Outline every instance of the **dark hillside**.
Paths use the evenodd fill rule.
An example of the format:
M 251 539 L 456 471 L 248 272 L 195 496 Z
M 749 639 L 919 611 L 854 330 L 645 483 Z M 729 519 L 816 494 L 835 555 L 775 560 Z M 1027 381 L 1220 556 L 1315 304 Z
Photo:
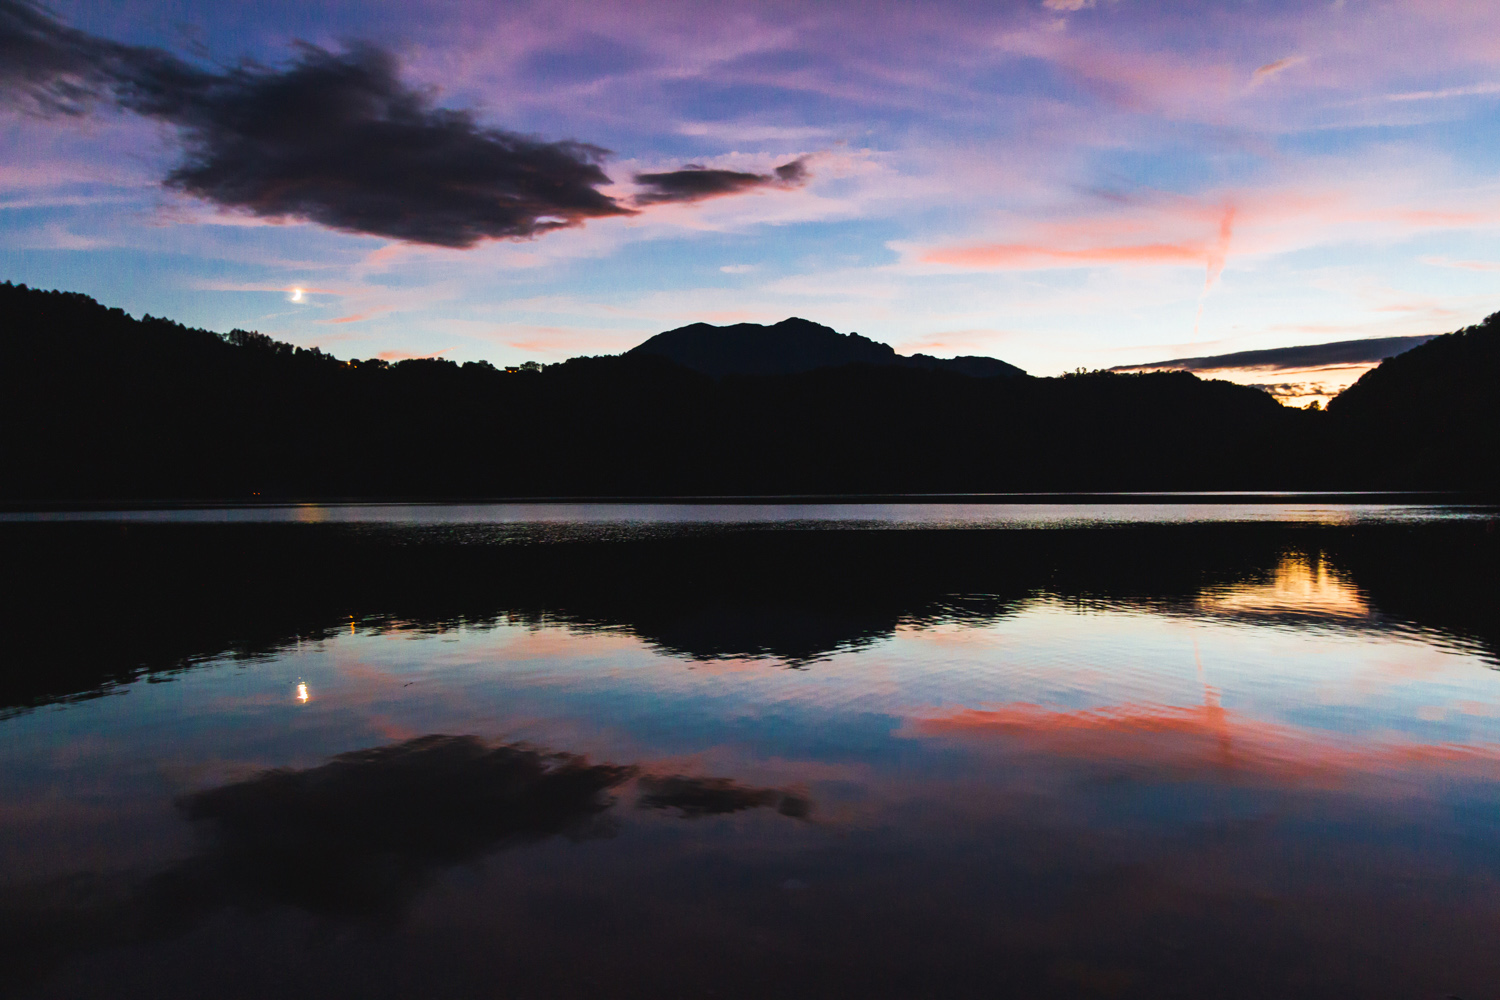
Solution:
M 1098 373 L 1059 378 L 975 377 L 940 370 L 859 364 L 781 375 L 711 377 L 649 354 L 576 359 L 538 371 L 504 372 L 484 363 L 344 361 L 240 331 L 223 337 L 158 319 L 135 320 L 83 297 L 0 284 L 3 496 L 6 500 L 386 496 L 593 496 L 1091 490 L 1309 489 L 1334 486 L 1327 469 L 1326 415 L 1286 409 L 1256 390 L 1178 372 L 1137 375 Z
M 1371 474 L 1375 485 L 1402 487 L 1439 482 L 1453 487 L 1494 488 L 1500 485 L 1500 350 L 1500 312 L 1477 325 L 1438 338 L 1382 362 L 1332 401 L 1328 410 L 1341 434 L 1347 435 L 1351 455 Z

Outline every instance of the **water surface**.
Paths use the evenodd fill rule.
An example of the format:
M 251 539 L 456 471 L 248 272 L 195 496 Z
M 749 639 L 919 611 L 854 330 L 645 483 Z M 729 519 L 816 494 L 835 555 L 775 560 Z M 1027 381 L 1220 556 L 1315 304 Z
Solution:
M 1334 524 L 1414 522 L 1495 517 L 1494 504 L 1414 502 L 1401 494 L 1280 493 L 1265 492 L 1228 494 L 1071 494 L 1043 501 L 1017 494 L 938 502 L 915 498 L 902 502 L 753 502 L 702 500 L 694 502 L 354 502 L 152 506 L 0 511 L 0 522 L 102 521 L 133 523 L 327 523 L 411 525 L 554 525 L 577 526 L 632 525 L 773 525 L 783 527 L 993 528 L 1078 527 L 1164 523 L 1280 522 Z
M 732 517 L 708 529 L 655 515 L 651 532 L 600 530 L 560 515 L 560 533 L 491 532 L 498 518 L 330 518 L 336 523 L 32 523 L 0 526 L 19 591 L 4 621 L 14 651 L 0 699 L 0 914 L 10 990 L 21 996 L 411 997 L 738 996 L 1048 997 L 1495 996 L 1500 971 L 1500 653 L 1493 521 L 1472 510 L 1308 518 L 1131 518 L 1117 508 L 1081 527 L 1040 512 L 1006 521 L 897 515 Z M 594 519 L 617 525 L 644 520 L 618 510 Z

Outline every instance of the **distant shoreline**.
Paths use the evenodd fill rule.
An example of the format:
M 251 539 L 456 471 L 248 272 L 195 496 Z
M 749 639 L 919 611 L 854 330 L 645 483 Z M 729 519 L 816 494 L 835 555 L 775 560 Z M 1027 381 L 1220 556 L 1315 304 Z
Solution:
M 858 505 L 1070 505 L 1107 504 L 1111 505 L 1316 503 L 1340 505 L 1388 504 L 1466 506 L 1500 505 L 1500 494 L 1484 491 L 1189 491 L 1181 492 L 1033 492 L 953 494 L 830 494 L 687 496 L 664 495 L 622 496 L 405 497 L 323 497 L 319 498 L 221 499 L 208 498 L 143 500 L 0 502 L 0 514 L 69 512 L 219 509 L 275 509 L 305 507 L 352 507 L 539 505 L 578 504 L 603 505 L 765 506 Z

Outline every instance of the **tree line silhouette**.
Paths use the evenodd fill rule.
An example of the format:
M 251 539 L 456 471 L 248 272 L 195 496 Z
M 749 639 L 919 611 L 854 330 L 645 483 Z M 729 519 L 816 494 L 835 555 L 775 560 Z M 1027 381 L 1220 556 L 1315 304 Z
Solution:
M 1321 413 L 1286 408 L 1259 390 L 1185 373 L 1078 373 L 1060 378 L 976 377 L 951 371 L 854 364 L 787 375 L 709 376 L 639 352 L 513 370 L 435 359 L 346 361 L 239 329 L 222 336 L 149 315 L 138 320 L 80 294 L 43 291 L 0 284 L 4 371 L 3 497 L 8 501 L 181 498 L 734 495 L 1129 490 L 1484 489 L 1498 484 L 1492 455 L 1500 429 L 1500 315 L 1384 362 Z

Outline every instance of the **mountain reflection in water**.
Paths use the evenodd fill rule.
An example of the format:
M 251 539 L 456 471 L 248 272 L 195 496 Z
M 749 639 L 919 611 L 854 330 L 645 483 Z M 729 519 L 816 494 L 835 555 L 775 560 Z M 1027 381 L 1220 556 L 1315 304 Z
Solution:
M 1354 527 L 1287 524 L 1203 524 L 1081 530 L 736 531 L 684 530 L 640 537 L 605 531 L 530 545 L 477 529 L 301 524 L 237 525 L 0 524 L 0 550 L 17 584 L 0 617 L 20 656 L 0 677 L 0 710 L 101 693 L 121 682 L 225 655 L 253 658 L 351 629 L 416 632 L 508 622 L 635 634 L 662 652 L 698 661 L 762 659 L 801 668 L 838 652 L 866 648 L 902 627 L 998 621 L 1036 598 L 1184 613 L 1415 631 L 1468 648 L 1500 664 L 1500 622 L 1494 612 L 1500 544 L 1493 521 Z M 47 670 L 20 669 L 20 663 L 43 663 Z
M 1489 996 L 1500 979 L 1500 684 L 1496 534 L 1480 522 L 1391 525 L 1183 525 L 1085 530 L 803 531 L 728 529 L 592 534 L 523 543 L 482 532 L 342 525 L 0 525 L 0 547 L 21 586 L 4 606 L 8 656 L 0 722 L 0 992 L 29 997 L 893 996 L 1158 997 Z

